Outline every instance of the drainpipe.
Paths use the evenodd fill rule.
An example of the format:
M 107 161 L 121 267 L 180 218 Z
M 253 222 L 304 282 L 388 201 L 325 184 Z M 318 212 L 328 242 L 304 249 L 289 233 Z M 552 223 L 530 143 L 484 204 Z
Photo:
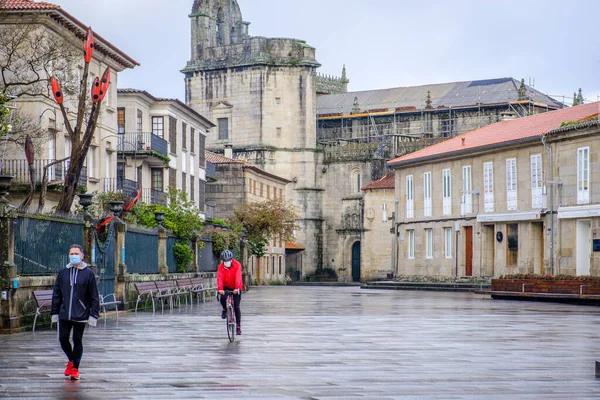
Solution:
M 549 156 L 550 171 L 549 174 L 550 194 L 549 198 L 550 218 L 551 216 L 550 225 L 550 231 L 551 235 L 550 244 L 550 274 L 554 276 L 554 226 L 553 203 L 554 193 L 553 170 L 553 158 L 552 147 L 546 143 L 546 135 L 543 135 L 541 139 L 544 146 L 548 152 Z

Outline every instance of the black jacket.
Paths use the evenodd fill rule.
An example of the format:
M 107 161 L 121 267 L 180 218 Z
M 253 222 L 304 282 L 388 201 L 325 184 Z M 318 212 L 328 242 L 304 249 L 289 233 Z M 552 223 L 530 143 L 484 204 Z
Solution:
M 88 267 L 86 263 L 82 262 L 79 266 L 68 265 L 58 273 L 53 292 L 51 311 L 51 315 L 59 315 L 59 319 L 83 322 L 87 322 L 90 317 L 98 319 L 99 315 L 99 294 L 94 272 Z

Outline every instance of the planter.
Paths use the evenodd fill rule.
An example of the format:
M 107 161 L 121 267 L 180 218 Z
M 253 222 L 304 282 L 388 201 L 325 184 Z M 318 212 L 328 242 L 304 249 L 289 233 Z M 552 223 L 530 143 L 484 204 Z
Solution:
M 577 295 L 600 295 L 600 281 L 570 280 L 557 280 L 535 279 L 491 279 L 491 292 L 510 292 L 531 293 Z

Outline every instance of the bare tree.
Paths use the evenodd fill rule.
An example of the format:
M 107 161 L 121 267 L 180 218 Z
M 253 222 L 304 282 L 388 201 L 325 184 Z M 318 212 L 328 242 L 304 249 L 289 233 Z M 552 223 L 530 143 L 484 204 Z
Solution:
M 58 212 L 70 212 L 75 195 L 82 168 L 92 139 L 94 134 L 101 109 L 101 102 L 108 89 L 110 78 L 109 67 L 105 72 L 101 82 L 97 77 L 92 86 L 92 101 L 91 108 L 87 102 L 89 65 L 94 49 L 93 32 L 89 29 L 83 44 L 84 61 L 82 67 L 81 60 L 82 49 L 81 44 L 73 35 L 72 39 L 62 36 L 44 26 L 41 20 L 34 20 L 29 23 L 5 26 L 0 31 L 0 77 L 2 85 L 2 91 L 18 98 L 40 98 L 55 99 L 59 106 L 67 133 L 72 143 L 69 167 L 65 177 L 63 193 L 57 207 Z M 71 125 L 64 102 L 68 98 L 77 98 L 76 107 L 76 121 L 74 126 Z M 25 124 L 22 131 L 27 133 Z M 19 121 L 28 121 L 24 118 Z

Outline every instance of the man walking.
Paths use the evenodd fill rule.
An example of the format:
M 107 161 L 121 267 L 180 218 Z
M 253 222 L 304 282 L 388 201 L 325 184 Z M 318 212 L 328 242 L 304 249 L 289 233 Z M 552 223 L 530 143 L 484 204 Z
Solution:
M 80 245 L 72 244 L 69 250 L 69 264 L 58 273 L 53 292 L 51 311 L 52 322 L 58 322 L 59 342 L 69 361 L 63 374 L 73 380 L 80 380 L 79 367 L 83 351 L 83 335 L 86 324 L 95 327 L 99 316 L 99 296 L 95 274 L 83 260 L 83 249 Z M 69 338 L 73 330 L 73 345 L 72 347 Z

